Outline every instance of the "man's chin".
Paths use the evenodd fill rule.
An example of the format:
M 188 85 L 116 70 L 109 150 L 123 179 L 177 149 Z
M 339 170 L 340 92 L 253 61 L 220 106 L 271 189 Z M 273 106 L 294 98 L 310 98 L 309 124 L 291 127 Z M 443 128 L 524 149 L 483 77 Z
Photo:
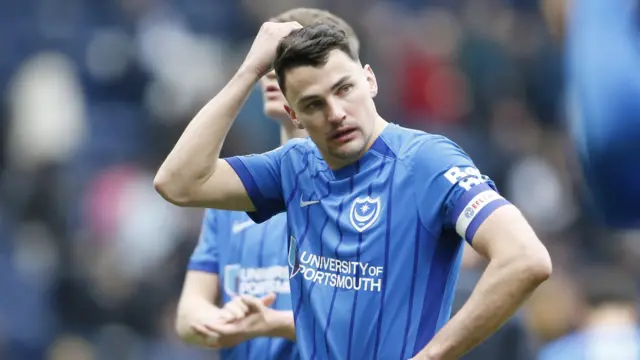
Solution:
M 331 155 L 336 158 L 346 161 L 355 161 L 359 159 L 364 151 L 364 147 L 361 142 L 355 139 L 339 147 L 332 150 Z

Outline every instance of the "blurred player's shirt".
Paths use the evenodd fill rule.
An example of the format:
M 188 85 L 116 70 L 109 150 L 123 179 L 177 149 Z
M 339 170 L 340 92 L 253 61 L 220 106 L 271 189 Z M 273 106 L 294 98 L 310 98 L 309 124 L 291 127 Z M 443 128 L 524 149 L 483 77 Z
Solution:
M 543 348 L 540 353 L 538 360 L 634 360 L 640 359 L 640 332 L 637 327 L 619 326 L 610 326 L 606 327 L 602 326 L 594 329 L 590 329 L 563 337 L 551 343 Z
M 407 359 L 421 350 L 449 318 L 462 253 L 463 237 L 470 241 L 481 224 L 496 208 L 507 203 L 495 190 L 493 182 L 481 174 L 463 151 L 446 138 L 403 128 L 390 123 L 360 160 L 338 170 L 330 170 L 311 139 L 292 140 L 282 147 L 268 153 L 227 159 L 242 180 L 257 210 L 249 214 L 255 221 L 262 221 L 286 209 L 289 234 L 289 271 L 298 346 L 302 359 Z
M 572 0 L 573 6 L 568 27 L 567 42 L 568 108 L 572 131 L 590 192 L 597 206 L 610 226 L 630 228 L 640 226 L 640 163 L 638 159 L 640 152 L 640 57 L 638 51 L 639 41 L 635 13 L 632 9 L 634 1 L 624 0 Z
M 278 295 L 272 307 L 279 310 L 291 310 L 290 290 L 288 280 L 286 218 L 284 214 L 275 217 L 261 224 L 255 224 L 245 213 L 208 209 L 205 213 L 199 242 L 190 259 L 188 269 L 218 274 L 221 286 L 223 304 L 228 302 L 237 295 L 250 295 L 256 297 L 262 297 L 273 291 Z M 221 360 L 243 360 L 298 359 L 295 343 L 282 338 L 268 338 L 264 337 L 245 342 L 233 348 L 221 350 Z

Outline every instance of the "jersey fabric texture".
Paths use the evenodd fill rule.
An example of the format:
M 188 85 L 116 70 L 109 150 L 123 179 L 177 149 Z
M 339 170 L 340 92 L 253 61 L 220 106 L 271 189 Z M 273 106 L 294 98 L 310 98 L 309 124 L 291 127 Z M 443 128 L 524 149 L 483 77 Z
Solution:
M 449 318 L 463 247 L 463 238 L 471 241 L 480 224 L 497 208 L 508 203 L 495 190 L 493 182 L 481 174 L 463 151 L 447 138 L 389 124 L 359 161 L 335 171 L 330 170 L 311 139 L 296 139 L 271 152 L 227 159 L 242 180 L 257 210 L 249 214 L 257 223 L 286 210 L 289 242 L 289 274 L 298 346 L 302 359 L 407 359 L 421 350 Z
M 278 295 L 272 307 L 279 310 L 292 310 L 288 278 L 286 217 L 283 213 L 261 224 L 256 224 L 243 212 L 239 212 L 207 209 L 205 213 L 199 241 L 189 261 L 188 270 L 218 274 L 220 281 L 222 303 L 226 303 L 238 295 L 251 295 L 259 298 L 273 291 Z M 221 360 L 262 360 L 299 359 L 295 343 L 283 338 L 265 338 L 252 339 L 233 348 L 221 350 Z

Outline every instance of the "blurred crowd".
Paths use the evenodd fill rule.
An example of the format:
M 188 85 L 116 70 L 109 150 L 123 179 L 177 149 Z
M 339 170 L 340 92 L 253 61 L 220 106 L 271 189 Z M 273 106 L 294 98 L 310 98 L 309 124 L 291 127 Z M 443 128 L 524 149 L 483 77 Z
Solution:
M 156 170 L 196 111 L 222 87 L 241 62 L 262 21 L 280 12 L 298 6 L 326 8 L 349 21 L 362 39 L 362 60 L 372 65 L 381 87 L 376 103 L 381 114 L 391 122 L 449 136 L 469 153 L 483 172 L 494 179 L 505 196 L 521 209 L 552 253 L 555 275 L 533 296 L 519 317 L 532 341 L 532 350 L 577 328 L 586 314 L 578 275 L 596 264 L 614 264 L 634 275 L 640 275 L 634 234 L 612 234 L 599 226 L 582 183 L 565 128 L 563 92 L 562 53 L 542 21 L 537 0 L 92 0 L 0 0 L 0 251 L 0 358 L 9 360 L 140 359 L 216 359 L 216 353 L 183 346 L 174 334 L 173 319 L 187 260 L 197 240 L 202 210 L 176 208 L 158 197 L 151 183 Z M 279 129 L 262 115 L 261 97 L 256 89 L 236 123 L 223 150 L 223 156 L 267 151 L 279 144 Z M 465 272 L 480 270 L 481 262 L 471 262 Z

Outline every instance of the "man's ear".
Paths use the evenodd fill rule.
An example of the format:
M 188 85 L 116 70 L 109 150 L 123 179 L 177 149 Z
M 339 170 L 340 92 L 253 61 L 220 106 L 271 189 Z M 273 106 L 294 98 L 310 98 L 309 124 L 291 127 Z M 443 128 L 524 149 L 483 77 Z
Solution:
M 378 90 L 377 80 L 373 71 L 370 65 L 366 64 L 364 67 L 365 75 L 368 85 L 369 84 L 370 95 L 373 99 L 377 94 Z
M 294 110 L 289 106 L 285 104 L 284 107 L 285 110 L 289 116 L 294 125 L 299 129 L 304 129 L 304 127 L 299 121 L 296 116 L 296 114 Z

